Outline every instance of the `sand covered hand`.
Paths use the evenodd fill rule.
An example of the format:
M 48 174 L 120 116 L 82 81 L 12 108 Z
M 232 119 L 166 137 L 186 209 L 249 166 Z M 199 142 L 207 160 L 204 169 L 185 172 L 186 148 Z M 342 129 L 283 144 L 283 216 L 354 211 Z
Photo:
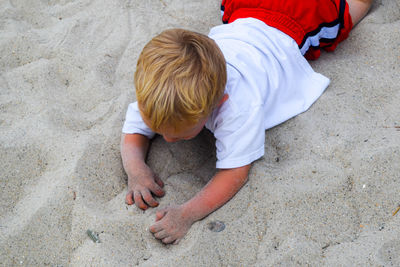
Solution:
M 164 184 L 160 178 L 143 162 L 143 164 L 136 164 L 135 168 L 135 172 L 128 174 L 128 190 L 125 201 L 129 205 L 135 204 L 138 208 L 145 210 L 149 207 L 155 207 L 160 204 L 154 199 L 154 195 L 160 197 L 164 196 L 165 192 L 162 188 Z
M 149 229 L 151 233 L 153 233 L 154 237 L 160 240 L 166 244 L 172 243 L 177 244 L 185 235 L 188 231 L 195 220 L 189 216 L 185 216 L 184 207 L 181 205 L 177 206 L 173 206 L 165 208 L 161 210 L 156 213 L 156 221 Z

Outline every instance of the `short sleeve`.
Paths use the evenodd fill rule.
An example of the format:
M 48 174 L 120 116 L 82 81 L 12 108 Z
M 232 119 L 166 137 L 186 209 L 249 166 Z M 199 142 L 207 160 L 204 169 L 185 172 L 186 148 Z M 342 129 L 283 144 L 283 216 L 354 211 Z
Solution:
M 135 133 L 144 135 L 151 139 L 152 138 L 153 138 L 155 134 L 143 121 L 141 117 L 137 102 L 136 102 L 129 104 L 126 115 L 125 121 L 122 130 L 123 133 L 128 134 L 133 134 Z
M 234 114 L 228 109 L 220 111 L 220 113 L 216 119 L 216 126 L 214 130 L 214 135 L 216 139 L 216 148 L 217 160 L 216 167 L 221 169 L 241 167 L 251 163 L 264 155 L 265 130 L 264 126 L 262 106 L 259 106 L 238 114 Z

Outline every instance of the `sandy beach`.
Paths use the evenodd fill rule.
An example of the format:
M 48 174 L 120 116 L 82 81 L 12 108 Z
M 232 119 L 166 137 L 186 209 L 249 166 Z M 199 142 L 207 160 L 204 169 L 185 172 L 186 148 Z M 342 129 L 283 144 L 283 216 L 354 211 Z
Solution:
M 266 132 L 265 156 L 253 164 L 248 182 L 230 202 L 194 225 L 179 245 L 163 245 L 147 230 L 155 219 L 155 212 L 165 206 L 182 203 L 194 196 L 207 182 L 215 172 L 215 151 L 213 135 L 206 130 L 193 140 L 169 144 L 159 137 L 154 138 L 148 157 L 148 163 L 165 183 L 166 194 L 158 208 L 143 211 L 125 204 L 126 180 L 120 157 L 120 136 L 127 106 L 135 100 L 133 78 L 137 58 L 144 45 L 155 35 L 166 29 L 179 27 L 207 34 L 210 28 L 220 24 L 220 1 L 132 0 L 61 0 L 47 1 L 5 0 L 0 3 L 0 266 L 284 266 L 400 266 L 400 212 L 395 213 L 400 204 L 400 0 L 376 0 L 371 11 L 334 53 L 323 53 L 320 59 L 311 63 L 313 68 L 331 79 L 331 84 L 317 102 L 306 112 Z M 98 233 L 99 243 L 88 237 L 87 230 Z M 216 223 L 226 227 L 221 230 Z

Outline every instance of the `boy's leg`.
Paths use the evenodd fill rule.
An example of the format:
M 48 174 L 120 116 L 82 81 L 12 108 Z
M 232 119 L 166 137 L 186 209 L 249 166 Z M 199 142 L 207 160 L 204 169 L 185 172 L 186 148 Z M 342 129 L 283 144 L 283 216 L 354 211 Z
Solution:
M 372 4 L 373 0 L 347 0 L 348 6 L 349 4 L 349 9 L 350 15 L 352 19 L 353 25 L 356 25 L 368 12 Z

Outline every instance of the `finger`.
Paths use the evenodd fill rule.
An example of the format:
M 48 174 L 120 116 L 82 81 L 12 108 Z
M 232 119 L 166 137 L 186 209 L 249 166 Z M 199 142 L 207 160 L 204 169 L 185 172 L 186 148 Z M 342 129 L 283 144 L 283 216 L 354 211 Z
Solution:
M 156 222 L 160 220 L 166 215 L 167 211 L 168 210 L 163 210 L 165 209 L 158 211 L 156 213 Z
M 135 191 L 134 194 L 134 200 L 137 207 L 143 210 L 146 210 L 148 207 L 144 202 L 141 195 L 139 191 Z
M 175 240 L 173 244 L 176 245 L 180 242 L 181 239 L 176 239 L 178 240 Z
M 154 183 L 153 182 L 149 189 L 150 189 L 152 193 L 153 192 L 156 196 L 161 197 L 165 195 L 165 191 L 158 185 L 160 184 Z
M 163 239 L 167 237 L 168 237 L 168 233 L 164 230 L 162 230 L 154 234 L 154 237 L 158 239 Z
M 129 191 L 126 195 L 125 203 L 129 205 L 132 205 L 134 203 L 133 198 L 133 192 L 131 191 Z
M 162 240 L 163 243 L 168 244 L 169 244 L 175 241 L 175 238 L 174 238 L 170 236 L 168 237 L 167 237 L 163 239 Z
M 163 230 L 163 228 L 161 224 L 157 223 L 154 224 L 149 227 L 150 232 L 153 233 L 153 234 Z
M 154 207 L 158 206 L 159 204 L 158 202 L 154 200 L 153 196 L 151 195 L 150 191 L 146 190 L 143 190 L 141 191 L 143 199 L 149 206 Z
M 155 182 L 161 187 L 164 187 L 164 183 L 163 182 L 158 176 L 159 175 L 155 175 L 154 178 L 155 178 Z

